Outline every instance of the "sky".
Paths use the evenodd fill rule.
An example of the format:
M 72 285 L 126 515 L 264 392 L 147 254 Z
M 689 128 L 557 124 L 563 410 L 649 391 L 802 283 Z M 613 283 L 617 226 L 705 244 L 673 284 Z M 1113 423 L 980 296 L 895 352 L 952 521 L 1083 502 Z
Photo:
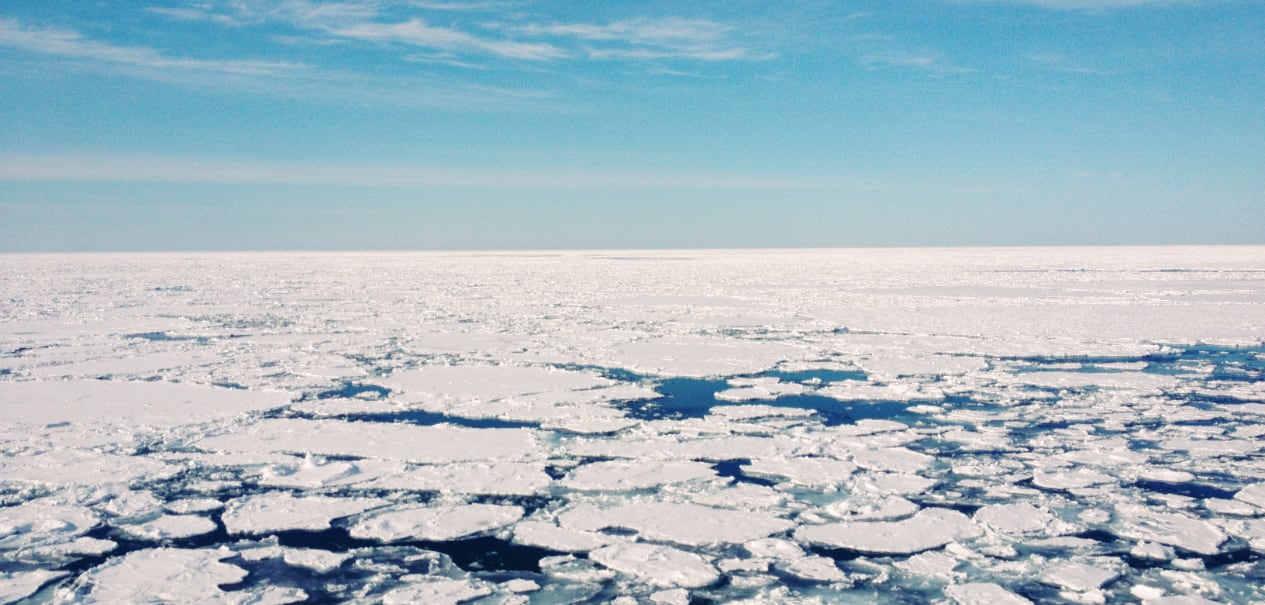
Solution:
M 1221 244 L 1265 244 L 1265 0 L 990 0 L 562 2 L 521 0 L 222 0 L 180 1 L 0 0 L 0 251 L 514 249 Z

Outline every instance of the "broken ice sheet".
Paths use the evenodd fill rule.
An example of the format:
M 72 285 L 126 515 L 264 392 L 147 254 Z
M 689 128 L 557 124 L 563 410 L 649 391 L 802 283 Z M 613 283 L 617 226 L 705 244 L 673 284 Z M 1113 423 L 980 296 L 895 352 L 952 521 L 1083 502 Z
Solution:
M 258 603 L 349 600 L 483 599 L 489 602 L 608 600 L 620 595 L 643 602 L 830 602 L 850 593 L 875 601 L 1024 602 L 1031 599 L 1261 602 L 1259 549 L 1265 475 L 1259 463 L 1265 418 L 1260 386 L 1265 299 L 1260 248 L 1011 251 L 854 251 L 502 254 L 301 255 L 36 257 L 4 258 L 7 304 L 0 306 L 0 398 L 20 419 L 0 431 L 0 570 L 24 575 L 31 566 L 66 570 L 67 576 L 5 576 L 21 589 L 83 601 L 96 577 L 123 589 L 115 566 L 143 568 L 162 578 L 158 543 L 229 544 L 229 557 L 191 556 L 189 566 L 248 568 L 246 580 L 204 584 L 211 599 Z M 419 537 L 450 538 L 420 517 L 398 518 L 399 541 L 353 538 L 348 527 L 393 512 L 476 506 L 517 508 L 490 520 L 457 512 L 448 526 L 468 537 L 416 546 Z M 653 389 L 682 377 L 709 386 L 700 401 L 669 398 Z M 22 528 L 31 507 L 64 524 L 42 533 Z M 1121 575 L 1097 587 L 1076 564 Z M 784 407 L 777 396 L 813 397 L 813 408 Z M 174 538 L 207 528 L 219 514 L 229 531 Z

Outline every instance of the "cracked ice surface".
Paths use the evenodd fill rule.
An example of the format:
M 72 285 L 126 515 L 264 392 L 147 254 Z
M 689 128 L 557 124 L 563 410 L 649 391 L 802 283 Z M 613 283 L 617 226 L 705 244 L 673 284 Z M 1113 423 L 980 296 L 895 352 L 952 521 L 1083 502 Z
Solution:
M 11 255 L 0 258 L 0 410 L 0 602 L 719 603 L 723 602 L 1224 603 L 1265 602 L 1265 248 L 1184 248 L 359 254 Z

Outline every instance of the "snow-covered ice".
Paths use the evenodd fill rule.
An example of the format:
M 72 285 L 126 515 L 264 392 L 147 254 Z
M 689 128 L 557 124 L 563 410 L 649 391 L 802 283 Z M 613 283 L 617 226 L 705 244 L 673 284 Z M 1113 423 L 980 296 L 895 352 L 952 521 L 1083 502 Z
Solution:
M 1122 248 L 474 253 L 4 255 L 0 259 L 0 500 L 0 602 L 149 602 L 826 603 L 1265 603 L 1265 247 Z

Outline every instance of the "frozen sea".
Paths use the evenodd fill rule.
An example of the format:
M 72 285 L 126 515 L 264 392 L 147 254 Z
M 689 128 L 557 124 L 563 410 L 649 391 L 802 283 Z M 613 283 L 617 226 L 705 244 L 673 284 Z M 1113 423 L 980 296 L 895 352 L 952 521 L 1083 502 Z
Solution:
M 1265 600 L 1265 247 L 457 253 L 2 255 L 0 270 L 0 603 L 957 603 L 1251 603 Z

